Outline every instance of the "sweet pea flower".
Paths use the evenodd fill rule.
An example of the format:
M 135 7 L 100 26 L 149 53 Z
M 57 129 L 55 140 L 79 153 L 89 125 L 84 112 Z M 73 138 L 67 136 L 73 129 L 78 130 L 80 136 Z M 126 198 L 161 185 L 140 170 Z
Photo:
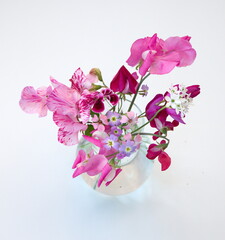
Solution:
M 164 96 L 161 94 L 157 94 L 147 105 L 145 110 L 147 119 L 149 120 L 152 119 L 152 118 L 161 107 L 161 106 L 158 105 L 164 100 Z
M 154 160 L 157 156 L 158 158 L 158 160 L 161 164 L 161 170 L 164 171 L 169 168 L 169 167 L 171 163 L 171 159 L 167 153 L 165 152 L 164 151 L 165 146 L 166 142 L 163 140 L 162 140 L 159 145 L 154 144 L 150 144 L 149 148 L 148 149 L 146 157 L 150 159 L 150 160 Z
M 21 98 L 19 102 L 19 104 L 22 110 L 27 113 L 34 114 L 32 113 L 36 113 L 40 116 L 38 117 L 43 117 L 47 115 L 48 108 L 47 105 L 47 99 L 51 93 L 53 91 L 52 90 L 51 86 L 47 87 L 43 87 L 39 88 L 36 90 L 31 86 L 26 86 L 22 91 Z
M 167 121 L 168 114 L 165 108 L 164 110 L 160 111 L 160 112 L 155 119 L 151 121 L 150 124 L 152 128 L 155 128 L 159 131 L 157 131 L 153 134 L 159 135 L 163 135 L 161 134 L 165 131 L 171 131 L 180 124 L 179 123 L 179 122 L 175 120 L 171 121 L 173 122 Z M 159 137 L 156 136 L 152 136 L 153 140 L 155 140 Z
M 117 73 L 113 79 L 110 84 L 110 88 L 115 92 L 127 93 L 131 93 L 135 94 L 137 89 L 138 83 L 135 78 L 136 76 L 137 75 L 133 75 L 123 66 L 122 66 Z
M 58 141 L 63 144 L 69 146 L 77 144 L 79 140 L 78 138 L 78 134 L 80 131 L 84 131 L 87 129 L 87 125 L 85 125 L 81 123 L 75 118 L 71 116 L 58 113 L 59 112 L 54 112 L 53 117 L 53 119 L 56 124 L 59 128 L 58 133 Z
M 200 86 L 198 85 L 191 85 L 193 86 L 189 86 L 185 89 L 187 89 L 187 94 L 189 94 L 191 98 L 193 98 L 200 94 Z
M 155 33 L 152 37 L 148 37 L 139 39 L 135 41 L 132 45 L 131 50 L 131 54 L 127 61 L 128 65 L 133 66 L 140 64 L 139 73 L 143 76 L 148 72 L 152 74 L 164 74 L 168 73 L 173 70 L 175 66 L 180 67 L 191 65 L 195 59 L 196 55 L 196 51 L 192 47 L 190 43 L 190 37 L 187 36 L 183 37 L 171 37 L 165 40 L 159 39 Z
M 73 115 L 74 117 L 78 115 L 79 111 L 77 104 L 80 99 L 81 95 L 80 94 L 77 90 L 73 89 L 70 88 L 62 84 L 60 85 L 59 85 L 52 91 L 47 100 L 47 105 L 50 111 L 57 112 L 64 115 L 70 114 L 68 115 Z
M 77 177 L 78 176 L 83 173 L 86 173 L 91 176 L 94 176 L 100 173 L 103 169 L 107 163 L 107 158 L 103 155 L 99 154 L 95 155 L 93 153 L 89 154 L 90 156 L 89 158 L 88 156 L 84 150 L 80 150 L 76 158 L 72 167 L 72 169 L 76 169 L 75 170 L 73 174 L 73 178 Z
M 98 181 L 98 187 L 100 187 L 103 181 L 107 183 L 104 184 L 107 186 L 118 176 L 118 174 L 123 170 L 119 168 L 116 169 L 111 166 L 108 164 L 106 164 L 101 173 L 100 177 Z

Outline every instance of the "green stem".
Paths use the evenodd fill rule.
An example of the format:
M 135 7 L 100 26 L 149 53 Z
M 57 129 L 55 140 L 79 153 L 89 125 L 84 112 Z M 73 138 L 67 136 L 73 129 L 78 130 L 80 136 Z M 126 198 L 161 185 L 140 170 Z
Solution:
M 116 152 L 112 154 L 106 156 L 106 158 L 113 156 L 119 153 L 120 152 Z
M 159 112 L 166 108 L 166 106 L 163 106 L 163 107 L 159 109 L 151 119 L 143 125 L 132 132 L 130 133 L 132 134 L 136 132 L 147 125 L 148 124 L 157 116 Z
M 130 112 L 134 103 L 134 101 L 135 101 L 139 90 L 141 86 L 144 81 L 150 74 L 149 72 L 145 77 L 142 77 L 136 91 L 135 95 L 134 95 L 130 105 L 128 109 L 128 112 Z
M 143 135 L 148 135 L 155 136 L 161 138 L 162 138 L 168 141 L 168 145 L 170 141 L 167 137 L 160 135 L 149 133 L 136 133 L 133 135 L 138 135 L 136 134 Z

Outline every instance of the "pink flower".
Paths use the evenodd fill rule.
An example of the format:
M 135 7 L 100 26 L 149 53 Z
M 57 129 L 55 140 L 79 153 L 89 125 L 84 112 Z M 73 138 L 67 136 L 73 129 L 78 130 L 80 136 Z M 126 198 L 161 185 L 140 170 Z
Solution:
M 126 129 L 130 129 L 132 127 L 137 123 L 138 119 L 137 115 L 133 112 L 128 112 L 124 115 L 122 115 L 122 117 L 120 121 L 122 123 L 126 123 L 127 125 L 123 127 Z
M 171 163 L 171 159 L 167 153 L 165 152 L 164 151 L 165 146 L 166 142 L 163 140 L 162 140 L 159 145 L 154 144 L 150 144 L 146 157 L 150 159 L 151 160 L 156 159 L 154 158 L 158 157 L 158 160 L 161 164 L 161 170 L 164 171 L 169 168 L 169 167 Z
M 71 87 L 71 88 L 76 90 L 80 93 L 82 93 L 85 89 L 89 90 L 92 86 L 92 84 L 98 81 L 98 79 L 97 77 L 90 74 L 86 76 L 85 76 L 83 72 L 79 67 L 74 73 L 70 80 L 72 84 Z
M 47 99 L 50 94 L 52 90 L 53 89 L 49 86 L 50 87 L 45 87 L 39 88 L 36 90 L 31 86 L 27 86 L 29 87 L 25 87 L 22 92 L 21 97 L 19 104 L 23 111 L 24 111 L 27 113 L 38 113 L 39 115 L 39 117 L 43 117 L 47 115 L 47 109 L 48 111 L 47 104 Z
M 137 89 L 138 83 L 135 78 L 136 75 L 132 75 L 123 65 L 119 70 L 118 72 L 113 79 L 110 84 L 110 88 L 115 92 L 127 93 L 131 93 L 135 94 Z
M 98 186 L 99 188 L 104 180 L 107 183 L 104 185 L 108 186 L 118 175 L 122 170 L 123 169 L 118 168 L 116 169 L 111 166 L 108 164 L 106 164 L 101 173 L 100 177 L 98 181 Z
M 161 152 L 158 158 L 158 160 L 161 164 L 161 171 L 165 171 L 166 170 L 170 167 L 171 163 L 171 159 L 167 153 L 165 152 Z
M 78 138 L 78 134 L 80 131 L 84 131 L 87 129 L 87 125 L 85 125 L 79 122 L 75 117 L 58 113 L 59 112 L 54 112 L 53 117 L 53 119 L 56 124 L 59 128 L 58 135 L 58 141 L 63 144 L 69 146 L 77 144 L 79 142 Z
M 200 86 L 198 85 L 193 85 L 188 87 L 187 88 L 187 94 L 190 94 L 190 97 L 193 98 L 200 94 Z
M 157 94 L 147 105 L 145 110 L 146 112 L 146 116 L 149 121 L 156 113 L 161 107 L 160 105 L 159 107 L 160 101 L 161 103 L 164 99 L 164 96 L 161 94 Z
M 59 85 L 53 90 L 48 99 L 47 103 L 49 110 L 54 112 L 57 111 L 58 113 L 66 115 L 67 114 L 72 114 L 74 117 L 77 116 L 78 112 L 77 102 L 78 102 L 80 98 L 80 94 L 77 90 L 73 89 L 70 88 L 62 84 L 60 85 Z
M 139 73 L 143 76 L 148 72 L 152 74 L 164 74 L 168 73 L 173 70 L 174 66 L 182 67 L 187 66 L 192 64 L 195 59 L 196 55 L 196 51 L 194 50 L 189 42 L 191 38 L 187 36 L 183 37 L 171 37 L 166 40 L 159 39 L 155 33 L 152 37 L 148 37 L 136 40 L 133 44 L 131 48 L 131 54 L 127 61 L 128 65 L 133 66 L 140 64 Z
M 72 169 L 76 169 L 75 170 L 73 174 L 73 178 L 74 178 L 83 173 L 87 173 L 88 175 L 93 176 L 99 174 L 103 169 L 107 163 L 107 160 L 105 156 L 100 154 L 94 155 L 93 153 L 89 153 L 90 157 L 86 154 L 84 150 L 80 150 L 78 153 L 77 157 L 72 167 Z
M 174 127 L 177 127 L 179 124 L 179 122 L 175 120 L 171 121 L 173 122 L 167 121 L 168 114 L 166 110 L 167 109 L 164 109 L 158 114 L 156 118 L 150 122 L 151 127 L 155 128 L 159 131 L 157 131 L 153 134 L 159 135 L 163 135 L 161 134 L 166 131 L 173 131 Z M 158 138 L 157 136 L 153 136 L 153 140 L 156 140 Z

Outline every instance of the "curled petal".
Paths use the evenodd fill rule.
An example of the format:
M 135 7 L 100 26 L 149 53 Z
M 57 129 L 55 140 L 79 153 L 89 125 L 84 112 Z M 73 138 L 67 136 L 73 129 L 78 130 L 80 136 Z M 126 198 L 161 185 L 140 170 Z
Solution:
M 161 164 L 161 170 L 164 171 L 168 169 L 171 164 L 171 159 L 167 153 L 165 152 L 161 152 L 159 156 L 158 155 L 158 160 Z
M 99 113 L 104 111 L 105 107 L 104 108 L 104 104 L 102 100 L 103 99 L 98 99 L 95 103 L 92 109 L 93 112 Z

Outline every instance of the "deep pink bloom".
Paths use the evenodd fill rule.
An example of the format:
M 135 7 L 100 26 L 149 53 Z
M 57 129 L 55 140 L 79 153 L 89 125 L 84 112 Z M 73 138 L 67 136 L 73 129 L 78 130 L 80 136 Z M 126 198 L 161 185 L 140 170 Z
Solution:
M 73 174 L 73 178 L 74 178 L 83 173 L 87 173 L 88 175 L 93 176 L 99 174 L 103 169 L 107 163 L 107 159 L 104 155 L 98 154 L 96 155 L 92 154 L 88 154 L 91 155 L 89 158 L 87 154 L 86 154 L 84 150 L 80 150 L 78 153 L 77 157 L 72 167 L 75 170 Z
M 110 88 L 115 92 L 127 93 L 131 93 L 135 94 L 137 89 L 138 83 L 133 75 L 123 66 L 122 66 L 117 73 L 113 79 L 110 84 Z
M 163 153 L 162 151 L 158 157 L 158 160 L 161 164 L 161 170 L 164 171 L 168 169 L 171 164 L 171 159 L 167 153 L 163 151 Z
M 38 88 L 36 91 L 32 86 L 28 86 L 24 88 L 22 92 L 21 97 L 19 104 L 23 111 L 24 111 L 27 113 L 38 113 L 39 115 L 39 117 L 43 117 L 47 115 L 47 109 L 48 111 L 47 104 L 47 99 L 51 92 L 52 92 L 52 88 L 50 86 L 48 87 L 44 87 Z
M 161 107 L 160 105 L 159 107 L 160 101 L 161 103 L 164 99 L 164 96 L 161 94 L 157 94 L 147 105 L 145 110 L 146 112 L 146 116 L 149 121 L 156 113 Z
M 154 134 L 158 135 L 162 135 L 164 128 L 167 131 L 173 131 L 174 127 L 177 127 L 179 124 L 179 122 L 175 120 L 171 121 L 173 122 L 167 121 L 168 114 L 165 108 L 164 110 L 160 111 L 160 112 L 154 120 L 150 122 L 150 124 L 152 128 L 156 128 L 158 131 L 157 130 Z M 153 140 L 156 140 L 158 138 L 157 136 L 153 136 Z
M 161 148 L 156 144 L 150 144 L 148 148 L 147 154 L 146 157 L 152 160 L 153 160 L 157 157 L 158 157 L 161 152 L 162 152 L 162 148 Z
M 198 85 L 193 85 L 188 87 L 187 88 L 187 93 L 190 94 L 190 97 L 193 98 L 200 94 L 200 86 Z
M 189 42 L 191 38 L 187 36 L 183 37 L 171 37 L 166 40 L 159 39 L 155 33 L 152 37 L 148 37 L 136 40 L 133 44 L 131 48 L 131 54 L 127 61 L 128 65 L 133 66 L 140 64 L 139 73 L 143 76 L 148 72 L 152 74 L 164 74 L 168 73 L 173 70 L 174 66 L 183 67 L 192 64 L 195 59 L 196 55 L 196 51 L 194 50 Z
M 164 144 L 167 143 L 163 140 L 162 140 L 159 145 L 153 144 L 152 144 L 149 146 L 148 151 L 146 157 L 150 159 L 151 160 L 156 159 L 154 158 L 158 157 L 158 160 L 161 164 L 161 170 L 164 171 L 169 168 L 169 167 L 171 163 L 171 159 L 167 153 L 165 152 L 164 151 Z

